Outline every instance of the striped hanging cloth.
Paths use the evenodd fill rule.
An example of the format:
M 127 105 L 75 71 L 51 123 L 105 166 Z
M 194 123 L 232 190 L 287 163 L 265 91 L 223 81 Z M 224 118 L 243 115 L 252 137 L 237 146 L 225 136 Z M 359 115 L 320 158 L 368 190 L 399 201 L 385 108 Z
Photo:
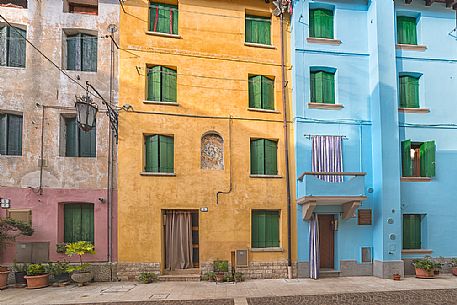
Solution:
M 343 172 L 342 143 L 342 136 L 312 136 L 312 172 L 323 172 L 327 173 L 336 172 Z M 343 182 L 343 176 L 331 175 L 318 175 L 317 178 L 329 182 Z
M 310 279 L 319 279 L 320 268 L 319 237 L 319 231 L 318 214 L 313 213 L 309 222 L 309 265 Z

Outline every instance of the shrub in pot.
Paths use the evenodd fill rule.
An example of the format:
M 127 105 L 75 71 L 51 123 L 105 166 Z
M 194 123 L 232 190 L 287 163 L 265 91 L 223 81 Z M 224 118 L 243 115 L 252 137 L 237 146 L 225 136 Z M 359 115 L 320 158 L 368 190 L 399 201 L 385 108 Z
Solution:
M 3 266 L 0 266 L 0 290 L 3 289 L 7 288 L 8 277 L 9 273 L 10 272 L 8 268 Z
M 80 241 L 76 242 L 70 243 L 66 245 L 66 254 L 70 257 L 75 256 L 73 255 L 78 255 L 80 260 L 80 264 L 75 266 L 70 266 L 66 269 L 71 275 L 71 279 L 76 282 L 80 285 L 84 285 L 92 280 L 93 276 L 89 269 L 90 264 L 86 263 L 83 264 L 82 257 L 88 254 L 95 254 L 94 247 L 92 243 L 84 241 Z
M 147 284 L 152 283 L 156 281 L 157 281 L 158 277 L 157 274 L 149 272 L 141 272 L 138 279 L 140 283 Z
M 15 279 L 16 285 L 26 285 L 26 279 L 24 278 L 27 274 L 27 270 L 28 266 L 26 263 L 16 263 L 16 261 L 13 265 L 13 269 L 15 273 Z
M 49 275 L 47 272 L 45 267 L 41 264 L 30 264 L 27 269 L 27 274 L 25 278 L 27 282 L 27 288 L 33 289 L 47 287 L 49 284 Z
M 49 271 L 52 276 L 54 281 L 59 283 L 64 282 L 66 282 L 70 280 L 70 276 L 68 271 L 67 271 L 69 267 L 69 263 L 57 261 L 56 263 L 49 263 Z
M 417 278 L 429 279 L 434 278 L 434 272 L 436 265 L 435 261 L 434 263 L 431 258 L 427 256 L 426 258 L 414 260 L 413 264 L 415 268 L 416 275 L 416 279 Z
M 452 258 L 450 264 L 451 268 L 451 271 L 454 276 L 457 276 L 457 258 L 453 258 L 453 260 Z
M 229 272 L 228 271 L 228 261 L 219 260 L 213 262 L 213 266 L 214 272 L 216 276 L 216 282 L 223 282 L 224 280 L 225 273 Z

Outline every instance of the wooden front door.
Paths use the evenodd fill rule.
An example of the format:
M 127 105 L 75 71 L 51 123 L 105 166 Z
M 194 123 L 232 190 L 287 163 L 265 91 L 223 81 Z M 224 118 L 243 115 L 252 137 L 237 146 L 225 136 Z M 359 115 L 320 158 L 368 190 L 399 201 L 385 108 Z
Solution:
M 325 269 L 334 269 L 334 215 L 318 215 L 319 225 L 319 239 L 320 261 L 320 268 Z

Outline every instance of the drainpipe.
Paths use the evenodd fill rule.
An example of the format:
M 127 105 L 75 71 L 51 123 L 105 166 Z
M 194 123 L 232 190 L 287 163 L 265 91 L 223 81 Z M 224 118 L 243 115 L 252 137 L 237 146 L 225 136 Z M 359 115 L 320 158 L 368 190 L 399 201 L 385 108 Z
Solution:
M 286 177 L 287 197 L 287 227 L 288 261 L 288 265 L 287 269 L 288 273 L 288 278 L 291 279 L 292 277 L 292 270 L 291 253 L 292 249 L 291 242 L 291 192 L 290 181 L 289 154 L 289 140 L 287 107 L 287 95 L 286 91 L 287 83 L 286 78 L 285 55 L 285 46 L 284 23 L 284 12 L 282 12 L 280 16 L 281 44 L 281 59 L 282 81 L 282 91 L 283 113 L 284 140 L 286 169 L 285 172 Z

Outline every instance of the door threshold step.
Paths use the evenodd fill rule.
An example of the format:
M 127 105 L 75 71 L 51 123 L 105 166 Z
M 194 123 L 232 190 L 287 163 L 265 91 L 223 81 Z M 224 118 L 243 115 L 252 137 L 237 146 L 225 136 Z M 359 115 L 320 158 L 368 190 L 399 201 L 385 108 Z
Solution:
M 340 271 L 334 270 L 320 270 L 320 278 L 324 278 L 339 277 L 340 275 Z
M 200 268 L 190 268 L 186 269 L 177 269 L 172 271 L 168 270 L 164 270 L 163 275 L 188 275 L 186 274 L 195 275 L 200 275 L 201 272 Z
M 174 275 L 161 275 L 158 277 L 159 281 L 183 281 L 196 282 L 200 281 L 200 274 L 178 274 Z

